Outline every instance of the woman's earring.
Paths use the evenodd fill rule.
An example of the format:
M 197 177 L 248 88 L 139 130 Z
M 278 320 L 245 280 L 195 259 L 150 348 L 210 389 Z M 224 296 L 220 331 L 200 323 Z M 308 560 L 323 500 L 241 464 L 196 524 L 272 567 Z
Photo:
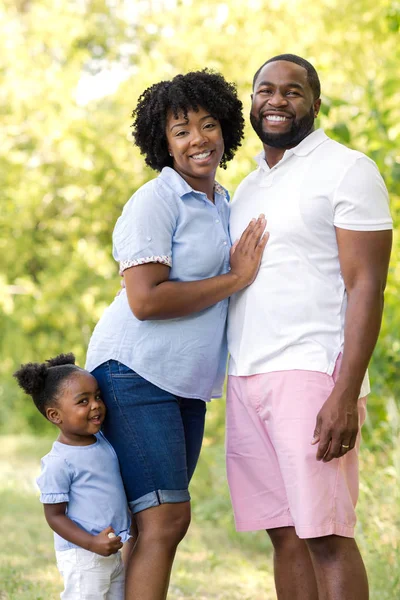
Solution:
M 169 153 L 169 154 L 172 158 L 173 154 L 170 152 Z

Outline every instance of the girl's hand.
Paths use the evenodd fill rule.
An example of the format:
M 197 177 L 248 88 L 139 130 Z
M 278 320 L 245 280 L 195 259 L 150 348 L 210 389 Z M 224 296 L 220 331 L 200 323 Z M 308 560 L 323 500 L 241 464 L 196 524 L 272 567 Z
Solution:
M 264 249 L 267 243 L 269 237 L 269 233 L 265 232 L 266 222 L 265 216 L 262 214 L 256 219 L 252 219 L 239 240 L 234 243 L 231 249 L 230 259 L 231 265 L 231 273 L 237 276 L 241 282 L 243 288 L 251 284 L 255 279 L 259 269 Z
M 109 537 L 108 533 L 114 533 L 113 527 L 109 526 L 98 534 L 99 535 L 94 536 L 91 544 L 90 551 L 103 556 L 109 556 L 116 553 L 121 549 L 123 545 L 120 536 Z

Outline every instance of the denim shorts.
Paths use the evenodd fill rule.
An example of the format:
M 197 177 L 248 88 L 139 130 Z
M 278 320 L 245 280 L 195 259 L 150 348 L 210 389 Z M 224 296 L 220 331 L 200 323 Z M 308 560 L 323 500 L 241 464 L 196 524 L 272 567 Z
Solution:
M 103 427 L 103 432 L 116 451 L 118 458 L 129 506 L 133 514 L 164 503 L 176 503 L 190 501 L 188 487 L 199 457 L 203 438 L 206 409 L 206 404 L 203 400 L 181 398 L 157 387 L 124 365 L 114 360 L 110 360 L 96 368 L 92 373 L 98 381 L 107 412 Z

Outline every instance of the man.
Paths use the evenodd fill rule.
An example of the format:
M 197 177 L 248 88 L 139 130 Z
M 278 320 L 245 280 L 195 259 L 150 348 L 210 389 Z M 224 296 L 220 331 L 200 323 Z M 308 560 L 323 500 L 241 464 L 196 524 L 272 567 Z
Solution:
M 270 237 L 257 278 L 250 287 L 231 298 L 228 329 L 230 359 L 227 404 L 227 470 L 236 523 L 238 531 L 266 529 L 273 543 L 276 590 L 279 600 L 367 600 L 368 584 L 363 562 L 354 539 L 355 508 L 358 492 L 358 431 L 365 417 L 365 397 L 369 390 L 366 370 L 379 333 L 392 236 L 386 188 L 375 164 L 369 158 L 328 138 L 321 129 L 313 129 L 321 105 L 319 77 L 312 65 L 300 57 L 286 54 L 269 59 L 254 75 L 251 115 L 252 126 L 263 143 L 263 152 L 257 157 L 258 167 L 239 185 L 231 206 L 231 239 L 238 239 L 252 215 L 265 213 Z

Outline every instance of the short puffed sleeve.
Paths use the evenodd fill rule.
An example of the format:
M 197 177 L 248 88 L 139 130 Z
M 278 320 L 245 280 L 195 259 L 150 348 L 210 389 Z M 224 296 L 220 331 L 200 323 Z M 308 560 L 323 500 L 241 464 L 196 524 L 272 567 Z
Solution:
M 41 474 L 36 480 L 41 493 L 40 496 L 40 501 L 45 504 L 53 504 L 69 502 L 69 493 L 73 476 L 73 470 L 64 459 L 56 456 L 47 455 L 42 459 L 41 464 L 42 469 Z
M 360 155 L 349 167 L 339 184 L 333 199 L 334 219 L 334 225 L 339 228 L 360 231 L 375 231 L 392 229 L 393 225 L 389 207 L 388 193 L 384 182 L 375 163 L 365 155 Z
M 136 192 L 124 207 L 122 214 L 116 224 L 113 235 L 113 258 L 120 263 L 120 272 L 133 266 L 154 262 L 162 263 L 170 267 L 172 266 L 172 243 L 179 213 L 175 200 L 167 190 L 163 193 L 163 189 L 159 185 L 157 180 L 152 180 Z

